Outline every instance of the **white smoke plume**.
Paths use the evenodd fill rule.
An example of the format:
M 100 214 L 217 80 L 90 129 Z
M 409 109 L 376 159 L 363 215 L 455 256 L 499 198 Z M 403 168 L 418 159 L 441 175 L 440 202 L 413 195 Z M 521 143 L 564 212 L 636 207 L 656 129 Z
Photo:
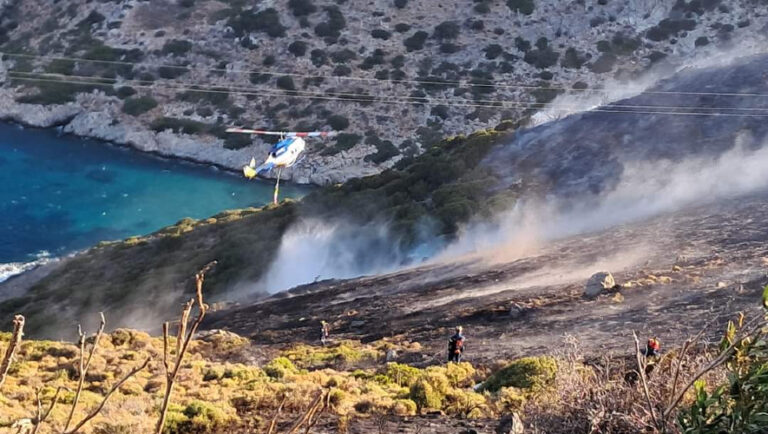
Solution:
M 374 225 L 364 228 L 342 222 L 331 223 L 315 219 L 305 219 L 294 225 L 283 235 L 277 255 L 268 272 L 264 276 L 252 289 L 273 293 L 304 284 L 324 279 L 357 277 L 364 274 L 381 273 L 394 270 L 403 259 L 391 248 L 394 244 L 386 225 Z
M 588 233 L 692 206 L 748 194 L 768 189 L 768 146 L 749 151 L 738 139 L 735 147 L 718 157 L 691 158 L 681 162 L 665 160 L 626 163 L 623 175 L 616 188 L 599 196 L 587 197 L 576 202 L 554 199 L 547 202 L 521 202 L 492 223 L 481 223 L 468 227 L 460 237 L 440 255 L 439 259 L 478 254 L 488 258 L 506 261 L 516 259 L 536 249 L 541 243 L 574 235 Z
M 573 114 L 596 109 L 602 106 L 639 95 L 665 78 L 687 69 L 696 69 L 727 66 L 739 58 L 765 53 L 768 49 L 768 43 L 764 37 L 758 34 L 754 34 L 737 41 L 730 41 L 731 50 L 723 47 L 686 47 L 686 49 L 693 52 L 693 57 L 678 65 L 663 63 L 651 69 L 640 76 L 629 81 L 610 78 L 599 83 L 599 88 L 561 94 L 545 107 L 537 112 L 531 117 L 530 125 L 534 126 L 558 120 Z
M 732 150 L 718 157 L 694 158 L 682 161 L 625 162 L 622 179 L 614 190 L 576 203 L 555 199 L 544 201 L 523 201 L 491 222 L 477 222 L 465 228 L 459 239 L 435 255 L 433 251 L 436 244 L 422 245 L 418 254 L 412 252 L 412 256 L 433 256 L 432 262 L 451 261 L 466 255 L 479 255 L 493 262 L 507 262 L 529 254 L 548 241 L 590 232 L 680 209 L 693 204 L 746 194 L 768 187 L 768 149 L 749 150 L 738 142 Z M 283 236 L 277 257 L 263 279 L 253 286 L 249 284 L 247 292 L 262 291 L 272 293 L 321 279 L 346 278 L 392 271 L 403 267 L 404 257 L 394 254 L 390 247 L 397 245 L 385 225 L 350 228 L 346 224 L 306 220 L 294 226 Z M 682 66 L 653 70 L 632 83 L 609 81 L 600 91 L 561 95 L 551 105 L 533 116 L 533 124 L 540 124 L 640 94 L 663 79 L 683 69 L 726 66 L 737 58 L 765 52 L 767 48 L 765 39 L 756 36 L 737 42 L 738 50 L 698 49 L 696 57 Z

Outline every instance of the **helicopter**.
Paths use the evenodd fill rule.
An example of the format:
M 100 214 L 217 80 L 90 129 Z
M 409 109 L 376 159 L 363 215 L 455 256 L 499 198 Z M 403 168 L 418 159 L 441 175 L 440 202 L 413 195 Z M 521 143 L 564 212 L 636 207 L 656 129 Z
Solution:
M 250 164 L 243 166 L 243 175 L 250 180 L 263 173 L 269 172 L 276 168 L 277 174 L 273 198 L 273 203 L 277 204 L 278 200 L 280 178 L 283 169 L 293 166 L 298 160 L 301 153 L 305 150 L 306 144 L 304 138 L 313 137 L 333 137 L 339 133 L 332 131 L 298 132 L 284 132 L 268 131 L 233 127 L 227 129 L 226 132 L 231 133 L 238 133 L 254 135 L 271 135 L 280 137 L 280 141 L 272 146 L 265 161 L 261 165 L 257 166 L 255 157 L 251 159 Z

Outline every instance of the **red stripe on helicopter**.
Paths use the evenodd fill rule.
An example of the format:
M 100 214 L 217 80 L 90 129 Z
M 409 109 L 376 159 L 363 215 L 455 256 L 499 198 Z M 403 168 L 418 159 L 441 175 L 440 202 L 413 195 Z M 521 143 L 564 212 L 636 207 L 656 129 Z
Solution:
M 259 130 L 239 128 L 233 128 L 235 127 L 226 129 L 226 132 L 233 133 L 238 133 L 262 135 L 274 135 L 286 137 L 330 137 L 335 136 L 339 133 L 335 131 L 302 132 L 283 132 Z

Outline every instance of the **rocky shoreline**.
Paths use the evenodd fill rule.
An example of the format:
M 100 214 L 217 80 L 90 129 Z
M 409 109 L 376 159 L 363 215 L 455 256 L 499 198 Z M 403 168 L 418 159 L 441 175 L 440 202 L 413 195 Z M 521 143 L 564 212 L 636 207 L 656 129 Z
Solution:
M 61 128 L 61 132 L 84 138 L 100 140 L 166 158 L 213 166 L 232 173 L 240 173 L 241 167 L 255 157 L 258 161 L 266 153 L 269 145 L 256 144 L 237 150 L 223 148 L 222 140 L 211 136 L 178 134 L 168 130 L 155 133 L 138 121 L 131 122 L 127 116 L 121 116 L 118 109 L 118 102 L 103 93 L 81 94 L 76 102 L 60 105 L 41 105 L 16 102 L 17 93 L 12 89 L 0 88 L 0 121 L 11 122 L 33 128 Z M 368 147 L 358 147 L 333 157 L 314 157 L 311 162 L 305 159 L 283 174 L 281 179 L 298 184 L 325 185 L 342 182 L 348 179 L 378 173 L 381 169 L 373 165 L 367 166 L 354 165 L 350 162 L 356 160 L 359 153 L 369 153 Z M 265 178 L 274 179 L 275 174 L 267 174 Z M 98 111 L 92 110 L 94 106 L 101 107 Z M 0 73 L 0 84 L 4 77 Z

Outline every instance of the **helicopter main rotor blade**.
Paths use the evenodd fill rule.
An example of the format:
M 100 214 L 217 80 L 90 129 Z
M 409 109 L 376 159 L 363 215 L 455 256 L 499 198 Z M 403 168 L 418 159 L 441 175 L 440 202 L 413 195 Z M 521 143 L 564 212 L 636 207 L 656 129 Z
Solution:
M 282 132 L 259 130 L 233 127 L 227 129 L 226 132 L 231 133 L 239 133 L 257 135 L 269 135 L 287 137 L 330 137 L 338 135 L 338 132 L 334 131 L 296 132 Z

